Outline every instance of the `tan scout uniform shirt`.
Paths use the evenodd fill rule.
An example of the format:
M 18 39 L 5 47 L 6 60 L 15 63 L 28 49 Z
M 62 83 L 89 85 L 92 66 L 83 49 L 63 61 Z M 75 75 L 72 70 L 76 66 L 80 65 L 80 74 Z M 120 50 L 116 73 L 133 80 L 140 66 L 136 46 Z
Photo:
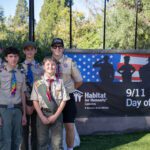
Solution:
M 70 98 L 67 93 L 63 83 L 62 79 L 58 79 L 54 78 L 54 80 L 51 85 L 51 94 L 53 98 L 57 104 L 59 106 L 62 100 L 65 101 L 69 100 Z M 34 83 L 31 95 L 31 100 L 35 100 L 40 102 L 39 103 L 40 108 L 48 108 L 48 107 L 45 102 L 43 98 L 38 90 L 38 86 L 40 86 L 42 84 L 47 85 L 45 86 L 49 87 L 49 85 L 45 76 L 42 76 L 41 79 L 35 82 Z
M 17 66 L 14 70 L 16 71 L 15 74 L 17 82 L 17 88 L 15 96 L 11 96 L 11 81 L 12 75 L 11 70 L 13 69 L 11 69 L 6 65 L 5 67 L 1 69 L 0 74 L 0 104 L 3 105 L 16 104 L 20 104 L 22 100 L 21 97 L 21 93 L 26 91 L 25 76 L 23 73 L 22 74 L 19 68 L 18 70 Z
M 80 82 L 82 81 L 82 77 L 80 72 L 76 64 L 77 63 L 73 61 L 72 58 L 66 57 L 68 56 L 63 55 L 61 59 L 58 61 L 61 63 L 60 67 L 61 65 L 62 78 L 64 82 L 65 86 L 66 89 L 68 93 L 73 93 L 75 89 L 74 84 L 74 82 Z
M 27 75 L 28 68 L 28 64 L 31 63 L 32 64 L 31 69 L 33 73 L 33 75 L 34 81 L 38 80 L 42 74 L 43 72 L 43 70 L 39 63 L 37 63 L 34 59 L 32 62 L 28 62 L 26 59 L 22 64 L 24 70 L 26 75 Z M 27 86 L 27 90 L 26 94 L 28 101 L 30 98 L 30 94 L 32 89 L 29 87 L 28 83 L 26 84 Z

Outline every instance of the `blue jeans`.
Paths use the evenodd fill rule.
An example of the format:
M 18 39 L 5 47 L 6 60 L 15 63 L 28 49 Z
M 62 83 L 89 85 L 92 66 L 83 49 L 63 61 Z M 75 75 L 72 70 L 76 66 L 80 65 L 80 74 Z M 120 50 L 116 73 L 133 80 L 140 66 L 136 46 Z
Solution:
M 0 108 L 1 115 L 3 123 L 2 127 L 2 131 L 3 145 L 2 150 L 19 150 L 19 147 L 21 143 L 22 137 L 22 122 L 21 124 L 22 117 L 22 113 L 20 109 L 18 108 L 9 109 L 5 108 Z
M 37 115 L 37 132 L 38 146 L 38 150 L 48 150 L 49 144 L 51 145 L 52 150 L 63 150 L 62 141 L 63 135 L 62 120 L 58 119 L 54 124 L 50 125 L 44 125 L 41 121 L 39 117 Z M 51 142 L 50 140 L 51 138 Z

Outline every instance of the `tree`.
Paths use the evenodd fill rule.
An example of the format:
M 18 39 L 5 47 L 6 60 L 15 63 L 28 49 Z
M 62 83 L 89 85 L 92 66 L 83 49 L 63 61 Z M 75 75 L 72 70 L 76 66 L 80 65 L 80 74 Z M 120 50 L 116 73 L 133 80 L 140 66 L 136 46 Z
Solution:
M 5 47 L 13 45 L 14 46 L 19 47 L 17 48 L 22 49 L 22 45 L 28 38 L 28 11 L 27 4 L 26 0 L 18 0 L 18 3 L 16 8 L 16 12 L 14 17 L 9 17 L 4 20 L 4 24 L 2 28 L 2 30 L 0 30 L 0 41 L 1 41 L 3 46 Z
M 107 15 L 107 34 L 106 38 L 107 38 L 106 42 L 107 48 L 124 49 L 134 49 L 135 31 L 135 16 L 136 18 L 135 9 L 135 3 L 134 1 L 126 0 L 127 1 L 121 0 L 116 0 L 111 2 L 110 3 L 108 10 L 109 8 L 109 11 Z M 150 17 L 149 12 L 143 9 L 143 11 L 139 12 L 138 15 L 138 49 L 148 49 L 150 45 L 149 42 L 150 44 Z M 147 5 L 149 1 L 147 0 L 142 0 L 143 4 L 143 6 L 147 6 Z
M 0 5 L 0 23 L 4 23 L 4 11 L 2 7 Z
M 14 25 L 17 26 L 21 27 L 22 26 L 28 23 L 28 15 L 29 17 L 28 12 L 27 1 L 25 0 L 18 0 L 17 7 L 16 5 L 16 10 L 14 18 Z
M 5 23 L 4 11 L 2 7 L 0 5 L 0 45 L 5 37 L 5 32 L 6 28 Z
M 57 33 L 56 28 L 57 25 L 62 23 L 62 14 L 65 9 L 69 9 L 65 7 L 65 1 L 63 0 L 44 0 L 44 5 L 43 3 L 42 9 L 40 15 L 40 20 L 38 24 L 37 23 L 36 34 L 36 39 L 38 39 L 41 44 L 44 48 L 49 48 L 49 44 L 51 43 L 52 38 L 56 36 Z

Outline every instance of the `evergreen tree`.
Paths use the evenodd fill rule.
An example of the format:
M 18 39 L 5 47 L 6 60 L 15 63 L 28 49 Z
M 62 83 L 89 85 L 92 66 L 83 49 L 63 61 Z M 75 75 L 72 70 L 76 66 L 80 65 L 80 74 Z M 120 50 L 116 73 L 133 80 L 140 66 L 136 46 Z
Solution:
M 4 11 L 2 7 L 0 5 L 0 44 L 2 42 L 5 37 L 5 33 L 6 29 L 5 22 Z
M 42 45 L 44 48 L 48 48 L 51 41 L 54 36 L 55 38 L 56 34 L 54 33 L 56 33 L 55 29 L 57 25 L 58 24 L 62 24 L 62 14 L 65 8 L 65 0 L 44 0 L 44 5 L 43 3 L 42 9 L 40 15 L 40 20 L 37 26 L 36 31 L 36 37 Z
M 17 7 L 16 5 L 16 10 L 14 18 L 14 24 L 15 26 L 19 26 L 19 27 L 28 23 L 28 15 L 29 17 L 28 12 L 27 1 L 25 0 L 18 0 Z
M 0 23 L 3 23 L 4 21 L 4 11 L 2 7 L 0 5 Z
M 50 44 L 53 37 L 59 37 L 63 38 L 65 43 L 65 47 L 69 48 L 69 28 L 70 22 L 69 11 L 69 7 L 68 7 L 70 0 L 60 0 L 62 1 L 54 0 L 45 0 L 42 9 L 40 16 L 40 20 L 37 26 L 36 31 L 36 39 L 40 42 L 41 46 L 47 49 L 49 48 L 49 44 Z M 77 47 L 78 48 L 99 48 L 102 44 L 100 37 L 101 27 L 101 15 L 97 14 L 92 18 L 86 19 L 83 13 L 75 11 L 73 11 L 72 14 L 72 24 L 73 46 Z

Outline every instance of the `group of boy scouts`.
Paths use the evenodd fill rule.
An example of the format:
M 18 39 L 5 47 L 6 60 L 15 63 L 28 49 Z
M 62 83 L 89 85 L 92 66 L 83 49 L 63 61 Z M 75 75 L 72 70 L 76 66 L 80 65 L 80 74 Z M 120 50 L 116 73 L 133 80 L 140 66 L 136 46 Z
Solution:
M 18 63 L 19 59 L 19 51 L 14 47 L 9 47 L 3 50 L 5 61 L 2 61 L 0 68 L 0 150 L 45 150 L 63 150 L 62 138 L 63 124 L 66 130 L 66 138 L 67 150 L 73 150 L 74 141 L 75 135 L 74 128 L 74 124 L 76 113 L 76 109 L 75 102 L 73 94 L 74 90 L 82 85 L 82 78 L 80 73 L 75 62 L 70 58 L 64 55 L 64 44 L 62 39 L 58 38 L 53 38 L 51 45 L 52 57 L 45 57 L 43 60 L 43 64 L 41 65 L 34 59 L 37 49 L 35 43 L 30 41 L 26 42 L 23 47 L 23 52 L 25 55 L 25 61 L 21 63 Z M 30 148 L 29 143 L 31 143 L 31 147 Z M 31 141 L 29 142 L 29 138 Z

